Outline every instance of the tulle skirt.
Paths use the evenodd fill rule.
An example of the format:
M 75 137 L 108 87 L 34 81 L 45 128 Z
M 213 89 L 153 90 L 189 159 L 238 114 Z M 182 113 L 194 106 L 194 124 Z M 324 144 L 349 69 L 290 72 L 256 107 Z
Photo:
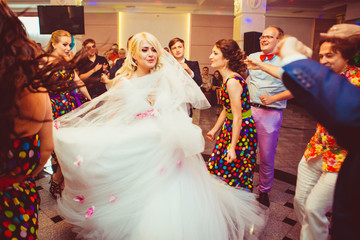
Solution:
M 68 222 L 74 225 L 73 229 L 81 239 L 134 240 L 212 240 L 242 239 L 260 233 L 264 220 L 252 193 L 232 188 L 209 174 L 201 155 L 204 143 L 200 128 L 192 124 L 186 113 L 175 111 L 165 115 L 150 109 L 150 111 L 138 116 L 131 123 L 94 127 L 62 128 L 55 130 L 55 150 L 60 162 L 65 181 L 65 188 L 58 202 L 59 213 Z

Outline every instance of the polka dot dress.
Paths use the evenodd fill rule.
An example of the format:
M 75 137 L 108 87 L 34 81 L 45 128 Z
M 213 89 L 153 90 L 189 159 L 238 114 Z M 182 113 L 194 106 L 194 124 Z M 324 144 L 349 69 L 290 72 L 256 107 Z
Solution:
M 73 110 L 78 107 L 87 100 L 81 95 L 74 92 L 76 91 L 65 91 L 73 84 L 74 84 L 73 80 L 75 75 L 66 71 L 60 71 L 55 73 L 53 77 L 62 82 L 61 86 L 58 87 L 58 91 L 53 91 L 49 92 L 52 107 L 53 119 L 56 119 L 61 116 Z M 52 156 L 54 163 L 58 162 L 55 154 L 53 151 Z M 56 168 L 52 170 L 56 173 Z
M 226 157 L 232 134 L 233 121 L 227 118 L 226 119 L 216 140 L 216 144 L 208 162 L 207 166 L 210 173 L 220 178 L 232 187 L 246 189 L 252 191 L 253 189 L 253 178 L 256 161 L 257 137 L 256 130 L 253 118 L 249 116 L 249 118 L 242 119 L 241 131 L 235 150 L 237 157 L 233 162 L 229 163 L 226 161 Z M 231 107 L 227 87 L 227 81 L 232 78 L 240 82 L 243 89 L 243 92 L 241 96 L 242 112 L 247 112 L 250 108 L 250 101 L 248 89 L 245 80 L 239 77 L 232 76 L 221 86 L 220 93 L 220 103 L 225 107 L 227 112 L 231 114 Z
M 66 91 L 66 90 L 70 85 L 74 84 L 73 82 L 74 78 L 74 74 L 73 73 L 69 73 L 65 71 L 60 71 L 54 74 L 54 78 L 57 78 L 58 81 L 62 81 L 63 82 L 62 86 L 59 86 L 59 90 L 57 91 L 53 91 L 49 92 L 52 106 L 53 119 L 55 119 L 71 111 L 81 105 L 81 100 L 82 102 L 81 95 L 77 96 L 73 91 Z M 78 96 L 80 99 L 76 99 Z M 65 89 L 65 90 L 64 92 L 63 89 Z
M 0 153 L 0 177 L 10 176 L 14 177 L 27 176 L 29 177 L 23 182 L 10 185 L 0 188 L 0 239 L 12 239 L 10 240 L 26 239 L 30 240 L 37 239 L 38 223 L 38 216 L 40 200 L 39 195 L 36 189 L 35 179 L 29 176 L 38 165 L 40 157 L 40 142 L 37 134 L 29 137 L 21 138 L 13 141 L 10 150 L 5 153 Z

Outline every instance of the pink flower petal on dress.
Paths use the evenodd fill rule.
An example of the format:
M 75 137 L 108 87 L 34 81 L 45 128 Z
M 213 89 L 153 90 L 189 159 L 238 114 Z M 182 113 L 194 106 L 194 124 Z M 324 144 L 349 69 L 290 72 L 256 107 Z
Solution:
M 93 215 L 95 210 L 95 206 L 90 207 L 86 212 L 85 217 L 87 219 L 92 215 Z
M 156 118 L 159 114 L 159 111 L 157 110 L 152 109 L 145 112 L 141 113 L 140 113 L 135 116 L 135 119 L 139 119 L 150 118 L 148 117 L 152 118 Z
M 181 168 L 182 166 L 183 161 L 180 159 L 179 159 L 177 163 L 177 168 Z
M 60 122 L 56 121 L 54 123 L 54 127 L 58 130 L 60 127 Z
M 78 161 L 74 162 L 74 165 L 79 167 L 83 162 L 83 158 L 81 156 L 77 156 L 76 159 Z
M 163 175 L 164 174 L 166 170 L 165 171 L 165 167 L 161 167 L 161 169 L 159 171 L 160 175 Z
M 115 195 L 111 194 L 110 197 L 109 202 L 112 203 L 113 203 L 118 199 Z
M 77 202 L 83 203 L 85 199 L 86 198 L 82 195 L 83 196 L 77 196 L 74 198 L 72 199 Z
M 184 150 L 179 149 L 178 148 L 175 152 L 177 156 L 178 161 L 177 162 L 177 168 L 181 168 L 184 160 L 185 159 L 185 155 L 183 151 Z

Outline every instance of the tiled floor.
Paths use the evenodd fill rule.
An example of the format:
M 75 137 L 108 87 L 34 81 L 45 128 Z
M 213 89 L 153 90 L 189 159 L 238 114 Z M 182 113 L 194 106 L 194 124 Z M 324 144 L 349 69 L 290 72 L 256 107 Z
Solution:
M 273 188 L 269 195 L 271 204 L 269 209 L 264 209 L 268 217 L 268 221 L 264 231 L 260 239 L 265 240 L 294 240 L 299 239 L 300 226 L 296 219 L 293 209 L 293 200 L 295 188 L 297 165 L 303 154 L 305 146 L 315 131 L 316 123 L 311 117 L 300 108 L 293 104 L 289 104 L 288 109 L 284 110 L 283 115 L 283 122 L 280 133 L 277 150 L 275 164 L 275 178 Z M 39 192 L 41 197 L 41 201 L 39 219 L 40 224 L 39 229 L 39 240 L 70 240 L 75 239 L 75 235 L 71 231 L 71 226 L 58 216 L 56 209 L 56 202 L 48 192 L 50 175 L 44 173 L 37 181 Z M 217 118 L 217 113 L 221 110 L 215 106 L 210 109 L 194 112 L 194 122 L 198 124 L 202 128 L 204 135 L 213 125 Z M 205 157 L 211 153 L 213 146 L 212 142 L 206 140 L 204 155 Z M 258 179 L 258 173 L 255 173 L 255 186 Z

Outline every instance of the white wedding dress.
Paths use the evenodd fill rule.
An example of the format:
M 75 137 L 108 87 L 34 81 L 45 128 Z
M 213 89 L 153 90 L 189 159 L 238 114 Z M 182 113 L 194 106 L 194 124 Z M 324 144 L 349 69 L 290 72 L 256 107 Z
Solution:
M 198 108 L 210 107 L 198 86 L 170 56 L 166 55 L 161 58 L 163 66 L 161 70 L 141 78 L 119 79 L 117 84 L 104 94 L 74 111 L 56 120 L 54 132 L 55 149 L 65 180 L 65 188 L 58 202 L 59 213 L 68 222 L 74 225 L 73 229 L 81 239 L 134 240 L 215 240 L 242 239 L 247 236 L 254 237 L 253 233 L 260 233 L 263 221 L 253 194 L 232 188 L 209 174 L 201 155 L 204 148 L 204 141 L 200 128 L 193 124 L 187 113 L 185 104 L 189 103 Z

